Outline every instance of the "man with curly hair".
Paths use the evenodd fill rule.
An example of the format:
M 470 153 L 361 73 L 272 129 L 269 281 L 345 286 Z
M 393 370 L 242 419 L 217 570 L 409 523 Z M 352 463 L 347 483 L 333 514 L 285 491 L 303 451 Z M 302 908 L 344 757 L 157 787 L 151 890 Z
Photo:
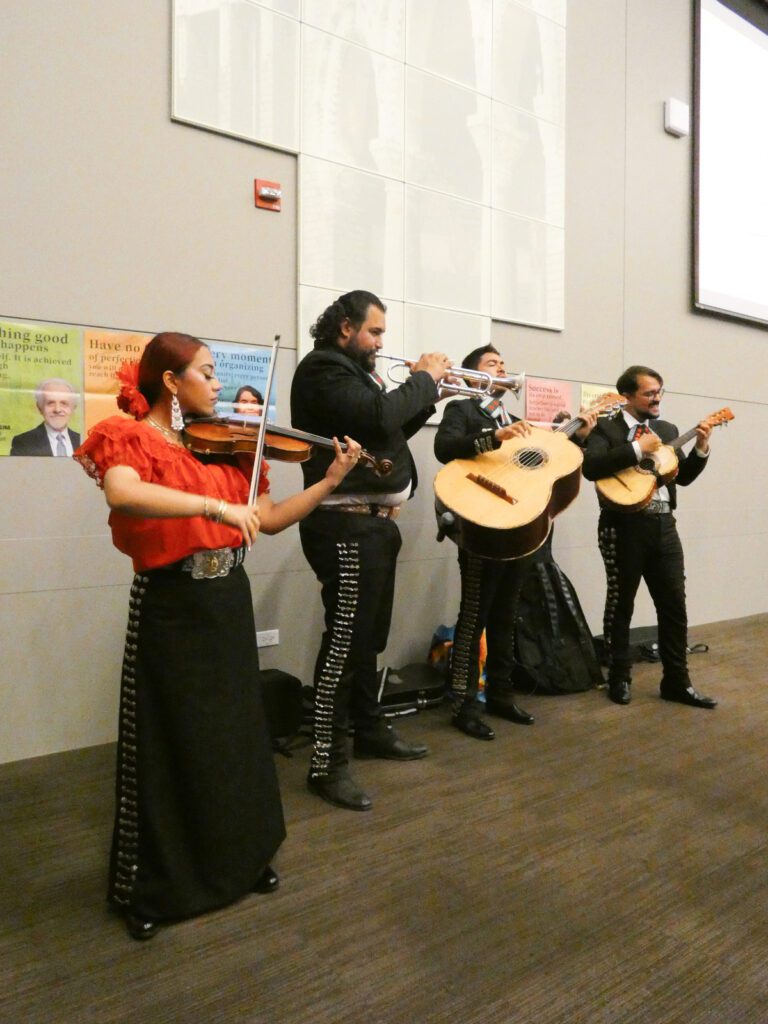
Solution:
M 407 442 L 435 410 L 440 381 L 450 373 L 450 359 L 441 353 L 425 354 L 411 364 L 411 374 L 402 385 L 388 393 L 374 366 L 386 330 L 385 305 L 372 293 L 360 290 L 342 295 L 325 310 L 310 330 L 315 347 L 299 364 L 292 383 L 291 412 L 293 426 L 323 436 L 355 437 L 372 456 L 392 462 L 392 471 L 379 477 L 361 462 L 332 496 L 303 522 L 300 531 L 303 552 L 321 584 L 326 624 L 315 668 L 314 744 L 308 780 L 310 790 L 334 805 L 360 812 L 371 808 L 371 800 L 348 773 L 347 730 L 354 724 L 354 756 L 406 760 L 422 758 L 428 753 L 426 746 L 406 743 L 382 716 L 377 675 L 377 655 L 385 650 L 391 621 L 396 563 L 402 540 L 395 520 L 401 506 L 414 492 L 418 476 Z M 323 453 L 302 464 L 305 486 L 311 486 L 324 472 L 328 457 Z

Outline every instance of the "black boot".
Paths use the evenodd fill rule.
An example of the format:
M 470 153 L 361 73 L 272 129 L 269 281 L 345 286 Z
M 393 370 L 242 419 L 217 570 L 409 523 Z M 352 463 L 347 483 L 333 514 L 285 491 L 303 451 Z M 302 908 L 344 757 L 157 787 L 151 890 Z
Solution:
M 316 744 L 312 757 L 307 783 L 309 790 L 333 805 L 351 810 L 362 811 L 371 810 L 372 802 L 368 796 L 351 777 L 348 766 L 347 747 L 347 729 L 340 726 L 333 727 L 331 748 L 327 760 L 323 757 Z
M 608 684 L 609 694 L 609 699 L 613 702 L 620 705 L 628 705 L 631 701 L 631 681 L 627 679 L 621 679 L 613 680 L 609 679 Z
M 254 885 L 252 891 L 259 894 L 269 894 L 277 890 L 279 886 L 279 877 L 271 866 L 269 864 L 261 874 Z
M 700 708 L 713 709 L 717 706 L 717 700 L 699 693 L 693 686 L 688 679 L 680 681 L 676 684 L 669 684 L 663 677 L 660 686 L 660 695 L 661 699 Z
M 350 775 L 346 765 L 332 770 L 330 774 L 319 776 L 313 776 L 311 770 L 307 782 L 309 790 L 334 806 L 356 811 L 366 811 L 372 809 L 372 802 L 368 795 L 360 788 Z
M 129 910 L 124 911 L 124 919 L 128 933 L 131 938 L 137 941 L 146 941 L 152 939 L 156 935 L 159 928 L 158 923 L 142 917 Z
M 488 713 L 522 725 L 533 725 L 535 718 L 515 703 L 512 687 L 495 684 L 487 683 L 485 691 L 485 702 Z
M 495 738 L 495 731 L 481 718 L 478 704 L 473 701 L 467 701 L 454 708 L 451 723 L 454 728 L 475 739 L 490 741 Z
M 354 757 L 359 758 L 377 758 L 402 761 L 420 759 L 428 755 L 428 748 L 422 744 L 411 744 L 401 738 L 394 729 L 391 723 L 382 717 L 370 727 L 356 728 L 353 743 Z

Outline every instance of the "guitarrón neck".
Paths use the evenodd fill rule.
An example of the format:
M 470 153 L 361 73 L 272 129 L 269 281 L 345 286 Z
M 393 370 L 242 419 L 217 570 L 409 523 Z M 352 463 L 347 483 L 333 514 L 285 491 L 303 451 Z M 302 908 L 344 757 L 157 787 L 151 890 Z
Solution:
M 570 439 L 580 427 L 584 425 L 584 421 L 580 417 L 576 417 L 567 422 L 556 427 L 554 432 L 560 432 L 565 434 Z

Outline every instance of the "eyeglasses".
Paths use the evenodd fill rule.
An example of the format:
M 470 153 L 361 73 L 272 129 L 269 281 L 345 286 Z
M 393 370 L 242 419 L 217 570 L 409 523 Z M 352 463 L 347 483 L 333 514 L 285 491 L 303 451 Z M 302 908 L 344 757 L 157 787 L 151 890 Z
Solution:
M 647 391 L 640 393 L 640 397 L 650 399 L 661 399 L 664 394 L 664 388 Z

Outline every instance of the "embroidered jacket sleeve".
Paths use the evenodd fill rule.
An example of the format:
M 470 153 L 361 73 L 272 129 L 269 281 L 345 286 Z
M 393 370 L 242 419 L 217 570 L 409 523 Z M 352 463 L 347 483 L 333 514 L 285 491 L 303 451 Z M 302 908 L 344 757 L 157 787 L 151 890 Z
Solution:
M 446 408 L 436 434 L 434 445 L 434 453 L 439 462 L 445 463 L 461 458 L 471 458 L 488 451 L 498 449 L 502 443 L 495 438 L 497 425 L 491 418 L 485 417 L 476 408 L 472 399 L 451 401 Z M 486 420 L 488 425 L 481 425 L 482 420 Z

